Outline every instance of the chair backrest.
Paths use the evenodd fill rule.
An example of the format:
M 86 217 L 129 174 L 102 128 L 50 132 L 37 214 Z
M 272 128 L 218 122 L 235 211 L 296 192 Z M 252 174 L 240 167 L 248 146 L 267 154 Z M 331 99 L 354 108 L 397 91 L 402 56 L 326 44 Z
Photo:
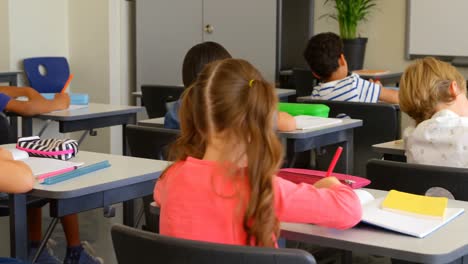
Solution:
M 459 168 L 438 166 L 414 164 L 384 160 L 371 159 L 367 165 L 367 178 L 371 180 L 370 188 L 382 190 L 388 190 L 395 189 L 401 191 L 424 195 L 429 188 L 436 187 L 440 187 L 447 190 L 458 200 L 468 201 L 468 169 L 464 168 Z
M 266 248 L 220 244 L 181 239 L 160 235 L 121 225 L 114 225 L 111 230 L 112 239 L 118 263 L 121 264 L 131 264 L 135 263 L 144 264 L 162 263 L 167 264 L 177 264 L 181 263 L 188 264 L 209 264 L 213 263 L 234 264 L 268 264 L 272 263 L 279 264 L 309 264 L 316 263 L 314 257 L 307 252 L 296 249 L 284 249 Z
M 178 100 L 184 90 L 184 86 L 176 86 L 154 85 L 144 85 L 141 87 L 142 95 L 142 100 L 145 107 L 147 111 L 149 118 L 163 117 L 167 111 L 166 107 L 166 103 Z
M 297 97 L 304 96 L 310 96 L 312 93 L 313 87 L 317 85 L 318 81 L 312 74 L 312 72 L 308 69 L 293 68 L 293 79 Z
M 176 138 L 180 133 L 180 131 L 172 129 L 147 127 L 132 125 L 126 125 L 126 135 L 131 155 L 135 157 L 164 160 L 167 158 L 167 153 L 168 147 Z
M 353 119 L 359 119 L 363 120 L 363 126 L 354 129 L 354 175 L 365 176 L 366 164 L 369 159 L 374 158 L 379 158 L 381 155 L 372 150 L 372 145 L 379 143 L 395 140 L 400 138 L 400 113 L 399 106 L 385 103 L 371 103 L 349 102 L 338 101 L 318 100 L 308 100 L 304 103 L 317 103 L 324 104 L 330 107 L 330 112 L 329 117 L 335 117 L 339 114 L 345 114 Z
M 66 58 L 62 57 L 38 57 L 32 58 L 24 59 L 23 63 L 25 72 L 29 82 L 30 86 L 36 90 L 41 93 L 57 93 L 61 91 L 64 85 L 69 78 L 70 72 L 69 65 Z M 40 66 L 44 67 L 45 71 L 44 76 L 40 71 Z
M 4 113 L 0 112 L 0 145 L 3 144 L 15 143 L 15 139 L 13 138 L 13 134 L 11 130 L 10 129 L 10 124 L 8 119 L 5 115 Z

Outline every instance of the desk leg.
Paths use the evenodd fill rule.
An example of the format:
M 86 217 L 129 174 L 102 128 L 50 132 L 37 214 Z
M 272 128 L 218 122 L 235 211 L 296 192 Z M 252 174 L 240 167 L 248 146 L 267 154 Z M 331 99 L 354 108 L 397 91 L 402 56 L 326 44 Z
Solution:
M 293 139 L 286 139 L 286 155 L 287 163 L 286 167 L 289 168 L 293 168 L 293 167 L 295 164 L 297 158 L 295 150 L 295 140 Z
M 22 137 L 32 136 L 33 134 L 33 125 L 32 118 L 30 117 L 22 117 Z
M 28 252 L 27 254 L 28 246 L 27 220 L 26 194 L 10 194 L 9 197 L 10 219 L 10 256 L 26 261 L 28 257 Z
M 339 145 L 342 145 L 343 149 L 342 156 L 340 160 L 337 164 L 335 170 L 335 171 L 347 174 L 353 174 L 354 166 L 354 153 L 353 147 L 354 149 L 353 138 L 353 129 L 348 129 L 345 136 L 346 140 L 342 143 Z
M 132 227 L 134 227 L 135 223 L 134 214 L 134 200 L 131 200 L 123 202 L 123 224 Z
M 123 124 L 122 127 L 123 131 L 122 132 L 122 136 L 123 144 L 122 142 L 123 150 L 122 155 L 126 156 L 128 155 L 127 150 L 126 130 L 126 125 L 129 124 L 136 124 L 136 119 L 137 115 L 136 113 L 130 117 L 127 124 Z
M 18 138 L 18 121 L 19 117 L 17 116 L 12 116 L 8 119 L 10 119 L 10 129 L 12 133 L 12 139 L 16 142 Z

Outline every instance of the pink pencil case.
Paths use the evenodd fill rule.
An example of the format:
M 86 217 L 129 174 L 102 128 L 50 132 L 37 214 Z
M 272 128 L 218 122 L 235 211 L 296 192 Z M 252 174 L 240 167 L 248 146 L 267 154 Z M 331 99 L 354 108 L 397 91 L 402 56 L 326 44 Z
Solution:
M 78 144 L 76 140 L 70 139 L 41 139 L 38 136 L 19 138 L 17 143 L 16 148 L 27 152 L 29 156 L 52 158 L 62 160 L 66 160 L 70 159 L 75 156 L 78 152 Z
M 285 179 L 295 183 L 304 183 L 313 184 L 318 181 L 326 177 L 326 172 L 322 171 L 305 169 L 287 168 L 283 168 L 285 169 L 280 169 L 277 175 L 278 176 Z M 356 189 L 364 187 L 370 184 L 371 181 L 365 178 L 349 175 L 348 174 L 332 173 L 331 176 L 334 176 L 344 184 L 349 185 L 351 188 Z

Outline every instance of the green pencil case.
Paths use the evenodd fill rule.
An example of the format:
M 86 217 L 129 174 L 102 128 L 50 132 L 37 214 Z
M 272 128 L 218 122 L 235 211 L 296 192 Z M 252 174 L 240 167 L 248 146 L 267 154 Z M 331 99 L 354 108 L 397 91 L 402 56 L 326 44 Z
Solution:
M 328 117 L 330 108 L 327 106 L 323 104 L 313 104 L 291 103 L 279 103 L 279 111 L 286 112 L 293 116 L 304 115 L 323 117 Z

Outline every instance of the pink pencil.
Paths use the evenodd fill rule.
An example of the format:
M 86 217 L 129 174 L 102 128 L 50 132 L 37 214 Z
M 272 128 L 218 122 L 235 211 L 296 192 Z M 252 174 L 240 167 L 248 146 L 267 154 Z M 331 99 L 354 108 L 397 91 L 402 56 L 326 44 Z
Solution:
M 333 171 L 340 156 L 343 150 L 343 148 L 342 147 L 338 147 L 330 164 L 326 174 L 326 177 L 329 177 Z

